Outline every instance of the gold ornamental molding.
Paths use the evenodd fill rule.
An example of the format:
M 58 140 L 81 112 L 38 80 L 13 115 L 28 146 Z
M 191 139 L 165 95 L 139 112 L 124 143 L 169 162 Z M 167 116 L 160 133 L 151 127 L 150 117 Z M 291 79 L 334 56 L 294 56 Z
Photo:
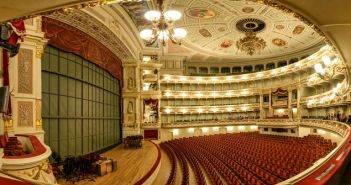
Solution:
M 246 1 L 250 1 L 264 4 L 265 5 L 275 8 L 284 12 L 284 13 L 289 14 L 301 21 L 311 28 L 317 33 L 321 36 L 324 37 L 325 42 L 330 46 L 332 46 L 334 51 L 337 51 L 335 46 L 334 45 L 325 35 L 318 26 L 316 26 L 313 22 L 309 20 L 304 16 L 298 13 L 282 4 L 274 1 L 273 3 L 273 0 L 248 0 Z

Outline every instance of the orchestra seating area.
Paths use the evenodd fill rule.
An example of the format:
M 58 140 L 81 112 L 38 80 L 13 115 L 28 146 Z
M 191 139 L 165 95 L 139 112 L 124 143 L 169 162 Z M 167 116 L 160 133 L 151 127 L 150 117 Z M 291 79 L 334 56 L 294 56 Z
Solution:
M 213 184 L 251 184 L 255 185 L 266 184 L 276 184 L 297 175 L 311 166 L 319 159 L 324 157 L 336 147 L 336 143 L 317 135 L 310 135 L 303 137 L 278 136 L 274 135 L 259 134 L 258 132 L 244 132 L 246 133 L 224 134 L 176 139 L 161 143 L 160 146 L 167 154 L 171 161 L 171 171 L 167 184 L 173 184 L 177 166 L 177 159 L 181 165 L 182 177 L 182 184 L 188 184 L 189 178 L 189 170 L 188 165 L 193 170 L 197 184 L 204 184 L 209 181 Z

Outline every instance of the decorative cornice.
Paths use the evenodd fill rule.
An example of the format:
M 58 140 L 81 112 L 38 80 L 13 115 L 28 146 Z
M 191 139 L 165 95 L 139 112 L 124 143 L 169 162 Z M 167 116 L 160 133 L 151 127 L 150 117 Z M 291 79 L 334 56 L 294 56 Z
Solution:
M 129 58 L 133 58 L 132 54 L 124 44 L 118 36 L 102 23 L 96 19 L 92 16 L 82 11 L 78 10 L 75 10 L 68 13 L 64 13 L 60 12 L 50 15 L 48 17 L 65 23 L 82 31 L 95 39 L 112 51 L 113 53 L 121 59 Z
M 84 32 L 72 26 L 54 19 L 43 17 L 42 19 L 43 23 L 42 24 L 43 32 L 45 32 L 45 37 L 50 40 L 48 43 L 63 50 L 68 52 L 72 52 L 92 62 L 111 73 L 115 77 L 121 80 L 123 79 L 122 68 L 122 63 L 120 59 L 104 45 L 102 44 L 101 40 L 97 40 Z

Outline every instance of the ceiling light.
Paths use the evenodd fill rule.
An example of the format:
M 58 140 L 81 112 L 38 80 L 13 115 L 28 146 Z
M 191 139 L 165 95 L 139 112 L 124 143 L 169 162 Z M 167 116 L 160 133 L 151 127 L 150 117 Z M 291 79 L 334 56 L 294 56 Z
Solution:
M 195 95 L 199 97 L 200 97 L 204 95 L 200 92 L 199 92 Z
M 180 28 L 174 28 L 174 23 L 175 21 L 180 19 L 182 15 L 179 11 L 173 10 L 169 10 L 165 12 L 163 10 L 163 0 L 158 0 L 158 5 L 159 11 L 155 10 L 152 10 L 145 13 L 144 17 L 148 20 L 152 22 L 153 28 L 151 29 L 145 29 L 140 32 L 140 37 L 144 40 L 145 40 L 147 45 L 149 46 L 155 43 L 157 39 L 161 42 L 164 47 L 169 39 L 175 44 L 181 44 L 182 39 L 186 37 L 187 33 L 186 29 Z
M 171 80 L 171 77 L 169 76 L 164 76 L 164 78 L 162 79 L 167 80 Z
M 241 108 L 243 111 L 247 111 L 248 109 L 249 108 L 245 106 Z
M 181 77 L 180 78 L 181 81 L 186 81 L 187 79 L 187 77 L 183 76 Z
M 173 135 L 179 135 L 179 130 L 177 129 L 173 129 L 172 133 L 173 131 Z
M 214 97 L 218 95 L 218 93 L 216 92 L 212 92 L 211 96 L 215 96 Z
M 199 108 L 197 110 L 198 113 L 202 113 L 203 111 L 203 109 Z
M 255 75 L 258 77 L 262 77 L 264 75 L 262 74 L 264 73 L 260 72 Z
M 244 52 L 248 54 L 248 55 L 252 55 L 256 53 L 256 52 L 260 52 L 262 50 L 266 47 L 266 43 L 262 38 L 256 37 L 256 33 L 252 31 L 247 31 L 244 38 L 242 38 L 236 42 L 236 45 L 239 50 Z
M 245 75 L 240 78 L 244 80 L 248 79 L 248 76 Z
M 208 128 L 207 127 L 203 127 L 202 130 L 202 132 L 206 133 L 207 131 L 208 133 Z
M 143 56 L 143 62 L 147 63 L 147 62 L 151 61 L 151 57 L 149 56 Z
M 234 130 L 234 127 L 232 126 L 228 126 L 226 127 L 228 132 L 230 132 Z
M 165 111 L 167 114 L 171 113 L 171 109 L 165 109 Z
M 238 129 L 241 130 L 245 130 L 245 126 L 238 126 Z
M 331 64 L 331 60 L 330 60 L 329 56 L 324 56 L 323 55 L 322 60 L 324 64 L 324 65 L 329 66 Z

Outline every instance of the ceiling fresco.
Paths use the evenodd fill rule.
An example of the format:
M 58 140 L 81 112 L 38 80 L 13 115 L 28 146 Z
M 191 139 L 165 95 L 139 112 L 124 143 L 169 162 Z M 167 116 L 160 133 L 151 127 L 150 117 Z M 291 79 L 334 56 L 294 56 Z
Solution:
M 189 32 L 182 45 L 188 48 L 199 54 L 228 58 L 264 58 L 280 56 L 283 54 L 289 54 L 301 51 L 310 48 L 319 44 L 323 41 L 323 37 L 319 36 L 314 30 L 293 16 L 285 13 L 281 10 L 262 4 L 250 1 L 214 0 L 169 0 L 167 6 L 183 12 L 183 18 L 176 22 L 176 26 L 184 28 Z M 263 50 L 251 56 L 244 52 L 238 50 L 235 43 L 240 39 L 245 37 L 245 28 L 257 25 L 256 28 L 257 37 L 264 39 L 267 45 Z
M 124 10 L 126 11 L 133 21 L 138 29 L 138 30 L 142 30 L 143 28 L 151 26 L 150 22 L 144 18 L 145 11 L 146 12 L 150 10 L 150 6 L 148 3 L 148 1 L 141 1 L 139 2 L 123 2 L 119 3 Z
M 219 59 L 237 59 L 268 58 L 297 53 L 321 44 L 324 39 L 311 28 L 293 16 L 275 8 L 254 1 L 236 0 L 169 0 L 165 2 L 165 10 L 172 9 L 180 11 L 183 15 L 181 19 L 175 22 L 175 27 L 180 27 L 186 29 L 188 33 L 187 37 L 182 41 L 182 47 L 188 51 L 192 51 L 192 56 L 204 55 L 205 57 L 216 57 Z M 143 17 L 144 13 L 152 8 L 152 1 L 143 1 L 139 2 L 135 2 L 119 3 L 124 9 L 128 13 L 138 29 L 139 30 L 152 25 Z M 257 37 L 261 38 L 266 42 L 266 47 L 253 55 L 249 55 L 241 50 L 237 49 L 237 41 L 245 37 L 245 32 L 249 30 L 253 30 Z

